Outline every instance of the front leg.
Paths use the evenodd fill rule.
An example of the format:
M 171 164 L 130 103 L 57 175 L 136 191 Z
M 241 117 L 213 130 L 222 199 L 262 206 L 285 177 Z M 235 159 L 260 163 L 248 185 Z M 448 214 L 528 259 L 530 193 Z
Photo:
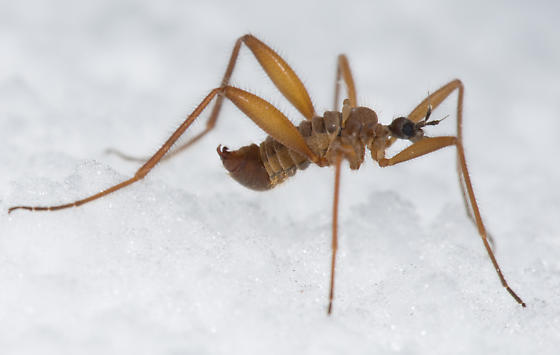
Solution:
M 413 144 L 389 159 L 384 158 L 379 160 L 379 166 L 384 167 L 395 165 L 430 153 L 448 146 L 455 145 L 457 149 L 459 164 L 464 181 L 468 197 L 474 213 L 474 218 L 480 237 L 503 286 L 510 294 L 521 306 L 525 307 L 526 305 L 523 301 L 509 286 L 503 275 L 488 241 L 487 233 L 476 201 L 467 167 L 462 143 L 458 137 L 450 136 L 441 136 L 443 137 L 425 138 Z
M 416 123 L 425 118 L 426 114 L 436 108 L 454 92 L 457 91 L 457 105 L 456 109 L 457 123 L 457 140 L 462 143 L 463 102 L 464 92 L 464 86 L 461 80 L 457 79 L 454 79 L 431 94 L 427 97 L 411 111 L 407 117 L 410 120 Z M 472 205 L 470 205 L 466 186 L 462 171 L 461 165 L 459 157 L 457 157 L 457 166 L 458 180 L 461 191 L 466 213 L 470 220 L 476 225 L 477 223 L 472 211 Z M 388 142 L 388 146 L 392 145 L 396 139 L 395 137 L 391 137 Z M 491 245 L 494 245 L 493 239 L 488 232 L 487 236 Z

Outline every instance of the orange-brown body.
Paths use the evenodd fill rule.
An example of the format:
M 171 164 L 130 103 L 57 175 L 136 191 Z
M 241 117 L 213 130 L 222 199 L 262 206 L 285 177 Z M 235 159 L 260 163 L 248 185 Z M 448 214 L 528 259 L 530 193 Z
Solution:
M 364 160 L 366 146 L 373 152 L 372 156 L 377 160 L 379 151 L 384 151 L 389 129 L 378 123 L 377 116 L 373 110 L 365 107 L 356 107 L 349 111 L 348 118 L 338 111 L 326 111 L 322 117 L 316 116 L 309 120 L 302 121 L 297 128 L 312 151 L 327 165 L 333 164 L 335 158 L 331 152 L 343 152 L 345 158 L 349 161 L 351 169 L 358 169 Z M 299 170 L 305 170 L 311 162 L 308 158 L 282 144 L 269 135 L 259 146 L 255 144 L 243 147 L 235 151 L 230 151 L 225 147 L 218 147 L 218 152 L 225 167 L 233 178 L 244 186 L 254 190 L 268 190 L 281 183 L 295 174 Z

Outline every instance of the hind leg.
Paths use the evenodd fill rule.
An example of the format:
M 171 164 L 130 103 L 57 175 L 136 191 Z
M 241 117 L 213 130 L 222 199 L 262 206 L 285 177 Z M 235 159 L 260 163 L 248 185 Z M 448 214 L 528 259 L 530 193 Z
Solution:
M 316 114 L 308 92 L 301 80 L 289 65 L 277 53 L 264 43 L 252 35 L 248 34 L 239 38 L 236 42 L 233 49 L 225 72 L 220 85 L 221 88 L 228 86 L 237 61 L 241 45 L 244 44 L 248 47 L 268 76 L 273 82 L 278 89 L 288 100 L 305 118 L 309 120 Z M 223 96 L 218 96 L 210 115 L 206 123 L 204 130 L 167 154 L 163 160 L 169 159 L 188 148 L 202 138 L 215 127 L 223 102 Z M 114 149 L 107 149 L 107 153 L 114 154 L 126 160 L 143 162 L 147 159 L 130 156 Z

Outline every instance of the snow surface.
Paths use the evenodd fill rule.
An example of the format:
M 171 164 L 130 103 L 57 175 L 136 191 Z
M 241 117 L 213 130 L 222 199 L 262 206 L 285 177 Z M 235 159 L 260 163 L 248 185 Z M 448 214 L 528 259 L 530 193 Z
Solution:
M 457 76 L 466 84 L 464 133 L 467 157 L 483 217 L 497 244 L 497 257 L 510 284 L 528 304 L 523 310 L 502 288 L 475 230 L 465 214 L 454 169 L 455 155 L 452 148 L 394 168 L 380 169 L 368 161 L 358 172 L 343 170 L 336 294 L 333 316 L 327 317 L 333 169 L 310 168 L 271 192 L 258 193 L 244 189 L 227 176 L 214 149 L 219 143 L 234 147 L 263 139 L 265 135 L 227 103 L 217 129 L 188 152 L 155 168 L 145 180 L 100 201 L 79 208 L 50 213 L 0 213 L 0 354 L 390 354 L 556 354 L 560 340 L 560 237 L 557 231 L 560 208 L 559 169 L 560 95 L 560 6 L 557 1 L 527 2 L 504 1 L 338 2 L 310 1 L 255 2 L 247 0 L 190 2 L 172 1 L 53 1 L 0 1 L 0 165 L 0 210 L 19 204 L 48 204 L 65 202 L 91 194 L 131 176 L 139 165 L 103 153 L 110 146 L 137 155 L 150 155 L 220 79 L 235 39 L 246 32 L 254 33 L 286 57 L 307 84 L 318 111 L 331 108 L 336 54 L 347 52 L 356 78 L 360 102 L 376 110 L 383 123 L 408 112 L 427 94 Z M 275 90 L 249 53 L 244 48 L 233 82 L 274 102 L 296 122 L 301 118 Z M 434 112 L 434 117 L 452 115 L 431 134 L 453 134 L 454 98 Z M 192 131 L 203 128 L 204 116 Z

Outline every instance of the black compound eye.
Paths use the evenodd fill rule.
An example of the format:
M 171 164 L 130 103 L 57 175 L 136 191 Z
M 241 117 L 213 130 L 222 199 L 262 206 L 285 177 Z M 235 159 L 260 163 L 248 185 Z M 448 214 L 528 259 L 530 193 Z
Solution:
M 393 136 L 403 139 L 410 139 L 415 136 L 417 132 L 417 128 L 414 123 L 405 117 L 400 117 L 393 120 L 393 122 L 388 126 Z
M 407 136 L 411 138 L 414 134 L 414 126 L 412 122 L 409 121 L 405 123 L 404 124 L 402 127 L 402 133 Z

